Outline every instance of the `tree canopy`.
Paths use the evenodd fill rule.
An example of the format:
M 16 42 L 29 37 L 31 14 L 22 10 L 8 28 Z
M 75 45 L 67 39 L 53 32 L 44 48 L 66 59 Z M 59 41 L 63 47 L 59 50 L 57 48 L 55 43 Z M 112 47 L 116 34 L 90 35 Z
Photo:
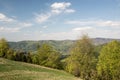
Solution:
M 120 42 L 116 41 L 113 41 L 109 43 L 103 47 L 100 53 L 99 60 L 97 67 L 99 77 L 100 76 L 103 76 L 101 77 L 102 79 L 103 80 L 119 80 L 120 78 Z
M 35 57 L 33 58 L 35 63 L 35 60 L 39 60 L 37 61 L 38 63 L 38 64 L 50 67 L 55 68 L 61 68 L 61 64 L 60 60 L 61 58 L 61 54 L 54 49 L 51 45 L 47 44 L 45 44 L 41 45 L 38 49 L 38 52 L 36 56 L 33 56 Z
M 0 40 L 0 57 L 4 57 L 7 52 L 7 51 L 9 48 L 7 41 L 3 38 L 1 39 Z
M 79 76 L 84 79 L 89 80 L 90 80 L 92 76 L 92 72 L 95 68 L 95 63 L 94 50 L 94 46 L 91 39 L 86 35 L 83 35 L 81 39 L 77 40 L 74 46 L 70 51 L 70 55 L 66 60 L 67 63 L 66 68 L 67 71 L 75 75 L 75 76 Z

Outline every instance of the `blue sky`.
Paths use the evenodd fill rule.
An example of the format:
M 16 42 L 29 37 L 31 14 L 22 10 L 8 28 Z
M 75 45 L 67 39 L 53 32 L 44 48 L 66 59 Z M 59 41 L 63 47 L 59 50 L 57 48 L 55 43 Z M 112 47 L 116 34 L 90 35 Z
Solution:
M 82 34 L 87 34 L 91 37 L 94 38 L 98 37 L 111 38 L 120 38 L 120 0 L 0 0 L 0 38 L 5 38 L 9 41 L 13 41 L 30 40 L 58 40 L 75 39 L 79 38 Z

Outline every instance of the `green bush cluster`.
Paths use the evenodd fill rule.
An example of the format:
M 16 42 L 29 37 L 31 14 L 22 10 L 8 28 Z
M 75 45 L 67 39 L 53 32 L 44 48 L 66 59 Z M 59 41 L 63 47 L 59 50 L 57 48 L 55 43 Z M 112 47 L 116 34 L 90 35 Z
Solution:
M 70 55 L 66 60 L 66 66 L 65 70 L 69 72 L 78 77 L 80 77 L 86 80 L 92 80 L 93 77 L 96 70 L 95 67 L 96 69 L 96 61 L 97 61 L 94 54 L 95 54 L 94 47 L 94 46 L 91 39 L 88 39 L 90 38 L 86 35 L 84 35 L 81 39 L 76 42 L 73 48 L 72 47 L 70 51 Z
M 65 70 L 74 75 L 78 77 L 80 77 L 85 80 L 120 80 L 120 42 L 116 41 L 109 42 L 109 43 L 103 46 L 99 53 L 99 56 L 95 49 L 97 48 L 93 45 L 93 43 L 89 37 L 85 35 L 82 38 L 77 41 L 73 48 L 72 47 L 70 51 L 70 55 L 69 57 L 65 59 L 65 66 L 66 64 Z M 96 55 L 97 53 L 97 57 Z
M 61 54 L 55 50 L 54 49 L 53 47 L 47 44 L 44 44 L 38 48 L 38 51 L 36 55 L 35 53 L 33 57 L 32 58 L 32 62 L 37 64 L 49 67 L 54 68 L 61 69 L 62 68 L 61 65 L 61 60 L 60 62 L 61 58 Z
M 97 64 L 97 66 L 98 76 L 99 76 L 101 80 L 120 80 L 120 42 L 116 41 L 113 41 L 109 43 L 103 47 L 100 53 L 99 60 Z

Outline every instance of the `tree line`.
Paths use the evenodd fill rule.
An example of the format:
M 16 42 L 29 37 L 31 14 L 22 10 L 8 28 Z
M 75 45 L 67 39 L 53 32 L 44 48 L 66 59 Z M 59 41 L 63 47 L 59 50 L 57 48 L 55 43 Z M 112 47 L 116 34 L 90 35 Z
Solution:
M 76 41 L 74 45 L 70 48 L 69 53 L 71 53 L 67 56 L 64 56 L 58 51 L 54 49 L 51 45 L 47 44 L 43 44 L 38 46 L 38 49 L 36 53 L 27 52 L 17 51 L 16 51 L 12 49 L 11 50 L 6 40 L 4 39 L 0 39 L 0 57 L 2 57 L 13 60 L 17 61 L 21 61 L 31 63 L 40 65 L 57 69 L 62 69 L 74 75 L 74 76 L 82 78 L 84 80 L 119 80 L 120 78 L 120 42 L 116 41 L 112 41 L 104 45 L 100 51 L 96 51 L 96 47 L 92 41 L 87 35 L 83 35 L 81 38 Z
M 31 63 L 45 66 L 58 69 L 62 69 L 61 63 L 60 61 L 62 57 L 62 55 L 51 46 L 48 44 L 44 44 L 40 46 L 38 46 L 38 48 L 37 53 L 26 52 L 19 50 L 20 51 L 16 51 L 10 48 L 6 40 L 4 39 L 0 39 L 0 57 L 3 57 L 11 60 L 20 61 Z

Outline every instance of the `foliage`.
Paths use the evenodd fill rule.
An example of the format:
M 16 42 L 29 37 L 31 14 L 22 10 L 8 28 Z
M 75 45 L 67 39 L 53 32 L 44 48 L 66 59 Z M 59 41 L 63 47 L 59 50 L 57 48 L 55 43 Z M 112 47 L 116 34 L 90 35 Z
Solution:
M 31 57 L 33 65 L 34 64 L 38 64 L 39 63 L 38 58 L 39 57 L 35 54 L 32 54 Z
M 87 80 L 91 80 L 92 76 L 92 74 L 95 70 L 96 64 L 96 60 L 94 54 L 94 46 L 91 40 L 87 35 L 83 35 L 81 39 L 77 41 L 76 42 L 74 46 L 71 50 L 70 53 L 71 53 L 70 58 L 69 56 L 66 60 L 66 70 L 71 73 L 75 75 L 75 76 L 79 76 L 84 79 Z
M 119 80 L 120 78 L 120 42 L 114 41 L 110 42 L 110 43 L 97 46 L 94 46 L 92 41 L 87 35 L 83 35 L 81 39 L 78 40 L 72 45 L 74 41 L 71 43 L 72 42 L 68 40 L 68 44 L 66 44 L 66 41 L 62 41 L 57 42 L 52 40 L 48 41 L 41 41 L 41 43 L 37 42 L 30 43 L 26 41 L 26 42 L 19 43 L 21 49 L 17 48 L 19 50 L 14 50 L 10 48 L 6 40 L 4 39 L 0 39 L 0 57 L 2 57 L 13 60 L 18 61 L 22 61 L 24 62 L 36 64 L 53 68 L 59 69 L 63 69 L 63 68 L 68 72 L 74 75 L 74 76 L 83 78 L 85 80 Z M 34 49 L 38 51 L 35 52 L 29 52 L 26 50 L 26 46 L 30 49 Z M 65 51 L 64 55 L 61 54 L 62 50 L 63 52 Z M 65 53 L 69 51 L 70 55 L 69 55 Z M 58 47 L 59 44 L 59 48 L 55 48 Z M 67 49 L 71 48 L 70 49 L 70 50 Z M 34 48 L 33 46 L 34 44 Z M 33 50 L 29 50 L 31 51 Z M 66 45 L 68 46 L 65 46 Z M 33 47 L 30 47 L 31 46 Z
M 12 49 L 8 49 L 6 53 L 5 58 L 12 60 L 15 60 L 14 54 L 14 50 Z
M 38 49 L 38 55 L 37 53 L 38 57 L 40 66 L 41 65 L 45 65 L 47 61 L 49 54 L 52 53 L 53 49 L 50 45 L 44 44 Z
M 61 56 L 59 52 L 58 54 L 57 50 L 56 52 L 53 47 L 47 44 L 43 44 L 38 50 L 38 52 L 37 56 L 33 57 L 34 61 L 33 59 L 34 63 L 38 62 L 38 64 L 50 67 L 55 68 L 60 68 L 61 64 L 60 65 L 60 60 Z M 35 60 L 35 58 L 36 58 L 36 59 Z M 39 61 L 36 61 L 37 60 Z
M 28 53 L 20 51 L 15 51 L 17 52 L 14 52 L 14 60 L 17 61 L 21 61 L 26 62 L 27 60 L 26 59 L 26 55 L 24 55 Z
M 34 53 L 32 54 L 29 52 L 25 52 L 21 50 L 18 50 L 16 51 L 12 49 L 10 49 L 8 45 L 6 40 L 5 39 L 1 39 L 0 42 L 0 51 L 1 49 L 0 55 L 1 57 L 5 57 L 5 58 L 17 61 L 19 61 L 31 63 L 37 64 L 49 67 L 61 69 L 62 67 L 60 60 L 61 60 L 61 54 L 57 51 L 50 45 L 46 44 L 42 44 L 41 46 L 37 45 L 38 49 L 38 53 Z
M 32 56 L 30 52 L 29 51 L 26 55 L 26 60 L 28 63 L 32 63 Z
M 69 47 L 70 49 L 72 45 L 73 47 L 73 44 L 77 41 L 75 40 L 59 40 L 61 41 L 55 40 L 42 40 L 38 41 L 24 41 L 12 42 L 8 42 L 8 43 L 11 49 L 12 48 L 14 50 L 19 50 L 17 51 L 22 50 L 24 52 L 29 52 L 30 51 L 34 52 L 37 51 L 38 47 L 38 45 L 42 45 L 46 43 L 46 44 L 50 44 L 54 49 L 55 47 L 55 51 L 56 50 L 63 54 L 69 54 Z M 99 38 L 92 38 L 93 41 L 95 45 L 99 45 L 107 43 L 115 39 Z M 120 41 L 120 39 L 116 39 L 116 40 Z
M 0 40 L 0 57 L 4 57 L 9 47 L 7 41 L 3 38 L 1 39 Z
M 53 51 L 53 52 L 49 54 L 48 58 L 45 65 L 46 66 L 54 68 L 61 69 L 62 67 L 62 65 L 60 61 L 61 59 L 61 54 L 59 52 Z
M 119 80 L 120 78 L 120 42 L 114 41 L 113 41 L 109 43 L 103 47 L 100 53 L 98 65 L 97 63 L 97 69 L 99 77 L 101 80 Z

